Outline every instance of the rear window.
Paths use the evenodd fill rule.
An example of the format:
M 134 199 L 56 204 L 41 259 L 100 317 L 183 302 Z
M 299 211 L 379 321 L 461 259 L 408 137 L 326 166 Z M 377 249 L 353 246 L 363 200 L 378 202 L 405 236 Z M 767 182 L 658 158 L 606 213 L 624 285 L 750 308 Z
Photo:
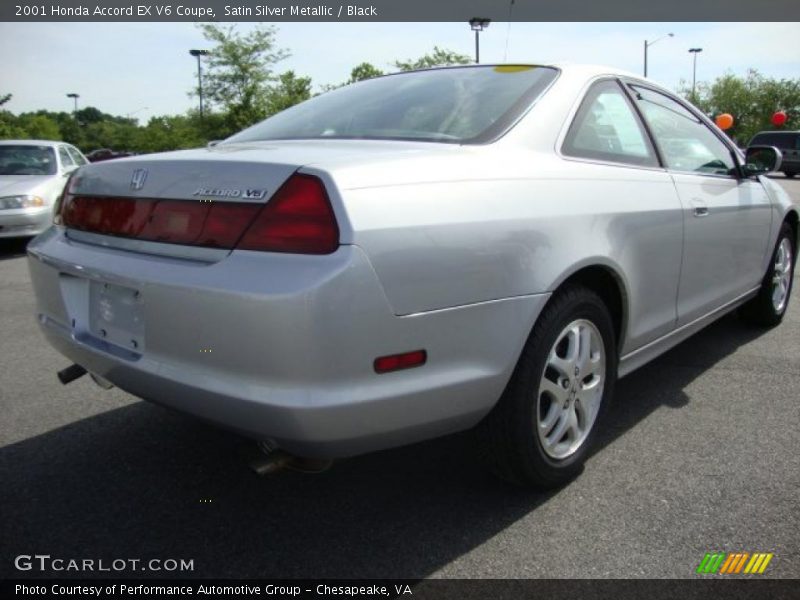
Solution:
M 544 90 L 557 74 L 554 68 L 531 66 L 482 66 L 478 67 L 446 68 L 404 73 L 368 80 L 325 93 L 286 110 L 226 140 L 232 142 L 289 139 L 394 139 L 462 143 L 481 143 L 503 133 Z
M 0 175 L 49 175 L 57 173 L 57 166 L 55 154 L 53 148 L 49 146 L 25 145 L 12 145 L 0 145 Z

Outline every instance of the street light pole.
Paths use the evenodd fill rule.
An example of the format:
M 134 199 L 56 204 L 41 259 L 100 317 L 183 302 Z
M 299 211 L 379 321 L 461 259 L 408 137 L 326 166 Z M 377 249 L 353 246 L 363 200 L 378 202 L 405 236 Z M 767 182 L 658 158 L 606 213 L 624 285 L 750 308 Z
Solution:
M 674 37 L 674 33 L 669 33 L 650 42 L 646 40 L 644 42 L 644 77 L 647 77 L 648 73 L 648 48 L 653 45 L 659 41 L 668 37 Z
M 209 54 L 209 50 L 199 49 L 192 49 L 188 52 L 197 59 L 198 81 L 199 109 L 201 122 L 204 118 L 203 93 L 202 79 L 201 56 L 205 56 Z
M 693 68 L 692 91 L 692 101 L 695 102 L 696 84 L 696 75 L 697 57 L 698 53 L 702 52 L 704 50 L 701 48 L 692 48 L 688 51 L 693 54 Z
M 491 22 L 491 20 L 486 18 L 478 18 L 476 17 L 469 20 L 470 27 L 475 33 L 475 63 L 479 64 L 480 60 L 479 49 L 479 36 L 480 32 L 487 28 Z
M 79 94 L 75 93 L 68 93 L 65 95 L 69 98 L 72 98 L 74 101 L 74 108 L 73 113 L 74 115 L 77 111 L 78 107 L 78 102 Z

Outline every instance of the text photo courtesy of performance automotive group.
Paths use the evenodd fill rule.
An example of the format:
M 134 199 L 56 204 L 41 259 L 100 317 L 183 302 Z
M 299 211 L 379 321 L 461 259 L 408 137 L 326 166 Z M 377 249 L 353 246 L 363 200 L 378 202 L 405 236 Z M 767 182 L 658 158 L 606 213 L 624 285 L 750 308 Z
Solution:
M 9 58 L 0 81 L 0 569 L 8 595 L 215 595 L 449 597 L 434 581 L 519 580 L 534 595 L 537 580 L 680 579 L 688 585 L 779 586 L 800 575 L 800 410 L 800 308 L 792 298 L 800 227 L 800 23 L 793 21 L 637 21 L 618 6 L 611 22 L 534 22 L 514 0 L 491 12 L 428 22 L 380 20 L 382 2 L 369 14 L 265 19 L 240 12 L 200 23 L 194 14 L 157 22 L 135 17 L 58 18 L 26 14 L 0 22 L 0 53 Z

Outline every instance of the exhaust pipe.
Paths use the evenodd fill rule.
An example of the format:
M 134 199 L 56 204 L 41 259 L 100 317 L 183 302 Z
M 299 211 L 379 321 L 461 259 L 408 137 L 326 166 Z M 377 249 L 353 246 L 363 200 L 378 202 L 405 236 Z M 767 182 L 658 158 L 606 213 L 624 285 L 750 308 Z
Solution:
M 277 450 L 256 458 L 249 463 L 251 468 L 258 476 L 264 476 L 274 474 L 287 468 L 289 463 L 293 457 L 285 452 Z
M 260 455 L 250 461 L 250 467 L 257 475 L 262 476 L 272 475 L 284 470 L 291 470 L 309 474 L 320 473 L 330 468 L 333 463 L 332 460 L 301 457 L 295 456 L 277 448 L 273 441 L 258 443 Z
M 109 390 L 113 388 L 114 384 L 94 373 L 88 373 L 95 384 L 104 390 Z
M 62 370 L 57 372 L 57 376 L 60 382 L 64 385 L 66 385 L 83 376 L 87 373 L 87 370 L 78 364 L 72 364 L 72 365 Z

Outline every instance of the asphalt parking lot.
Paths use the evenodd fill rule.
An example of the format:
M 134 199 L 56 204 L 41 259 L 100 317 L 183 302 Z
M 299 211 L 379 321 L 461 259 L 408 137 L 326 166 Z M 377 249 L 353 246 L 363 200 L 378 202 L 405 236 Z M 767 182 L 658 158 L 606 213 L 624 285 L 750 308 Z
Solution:
M 249 471 L 245 459 L 252 445 L 241 438 L 113 390 L 104 392 L 86 377 L 68 386 L 60 386 L 54 373 L 68 363 L 45 343 L 35 324 L 23 243 L 4 241 L 0 249 L 0 577 L 20 576 L 12 564 L 15 555 L 36 553 L 68 558 L 193 558 L 195 577 L 314 577 L 318 578 L 439 577 L 499 578 L 690 577 L 705 553 L 719 550 L 775 553 L 764 577 L 800 577 L 800 302 L 795 298 L 781 327 L 767 331 L 747 326 L 731 314 L 618 384 L 616 401 L 606 418 L 597 449 L 582 476 L 564 489 L 548 494 L 519 491 L 495 480 L 477 465 L 468 434 L 343 461 L 323 475 L 307 476 L 289 472 L 263 480 Z M 779 180 L 800 203 L 800 181 Z

